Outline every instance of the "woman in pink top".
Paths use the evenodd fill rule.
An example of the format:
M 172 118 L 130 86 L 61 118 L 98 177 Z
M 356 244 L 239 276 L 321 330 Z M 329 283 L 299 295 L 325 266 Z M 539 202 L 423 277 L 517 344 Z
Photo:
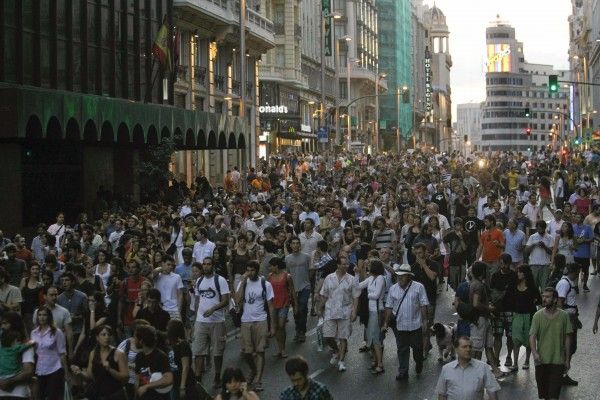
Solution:
M 37 361 L 35 373 L 38 379 L 38 384 L 39 398 L 53 400 L 63 400 L 65 379 L 68 379 L 68 374 L 66 354 L 66 342 L 65 337 L 62 331 L 55 327 L 51 310 L 47 306 L 43 306 L 38 309 L 37 314 L 36 327 L 31 333 L 31 338 L 36 344 L 36 349 Z

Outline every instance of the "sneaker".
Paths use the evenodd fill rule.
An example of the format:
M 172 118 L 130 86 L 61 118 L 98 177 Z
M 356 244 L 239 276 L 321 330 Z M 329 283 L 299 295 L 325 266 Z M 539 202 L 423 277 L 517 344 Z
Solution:
M 338 366 L 338 371 L 342 372 L 346 371 L 346 367 L 344 362 L 343 361 L 339 361 Z
M 333 354 L 332 358 L 330 360 L 330 365 L 334 366 L 338 364 L 339 360 L 338 361 L 338 356 L 337 354 Z
M 567 386 L 576 386 L 578 385 L 578 381 L 576 381 L 571 378 L 567 375 L 564 375 L 562 379 L 562 385 Z
M 583 287 L 583 291 L 586 292 L 590 292 L 590 290 L 588 286 L 586 285 L 588 284 L 584 284 Z
M 512 358 L 509 356 L 507 356 L 506 361 L 505 360 L 504 366 L 509 367 L 513 365 Z
M 322 344 L 319 344 L 317 347 L 317 351 L 319 352 L 323 352 L 324 350 L 324 348 Z

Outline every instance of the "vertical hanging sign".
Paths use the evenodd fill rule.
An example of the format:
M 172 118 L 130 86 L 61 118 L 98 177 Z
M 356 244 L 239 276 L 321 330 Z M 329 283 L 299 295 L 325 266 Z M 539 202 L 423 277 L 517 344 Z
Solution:
M 323 37 L 324 45 L 324 50 L 325 56 L 332 56 L 332 44 L 331 46 L 332 41 L 331 28 L 332 28 L 331 23 L 331 0 L 322 0 L 322 18 L 324 18 L 324 33 L 323 31 L 324 39 Z
M 425 70 L 425 99 L 426 111 L 430 112 L 432 109 L 432 81 L 431 60 L 431 56 L 428 49 L 426 49 L 425 56 L 424 64 Z

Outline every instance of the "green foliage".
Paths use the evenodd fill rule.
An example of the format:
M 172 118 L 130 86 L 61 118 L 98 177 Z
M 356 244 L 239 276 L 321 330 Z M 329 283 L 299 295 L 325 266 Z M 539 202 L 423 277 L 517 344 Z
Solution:
M 141 195 L 142 201 L 156 201 L 167 190 L 169 181 L 174 180 L 174 175 L 169 169 L 169 165 L 172 155 L 176 149 L 176 142 L 174 138 L 168 137 L 164 137 L 158 145 L 150 145 L 142 152 L 138 168 L 138 172 L 140 180 Z

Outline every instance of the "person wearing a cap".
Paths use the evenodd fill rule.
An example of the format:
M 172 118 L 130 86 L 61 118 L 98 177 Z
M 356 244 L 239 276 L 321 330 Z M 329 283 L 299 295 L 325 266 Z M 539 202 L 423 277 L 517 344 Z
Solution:
M 395 336 L 399 363 L 398 374 L 395 380 L 407 380 L 409 373 L 409 363 L 410 349 L 412 348 L 415 364 L 415 373 L 420 374 L 423 369 L 423 335 L 427 327 L 427 310 L 429 303 L 425 287 L 420 283 L 412 280 L 414 275 L 409 264 L 394 264 L 394 273 L 399 279 L 389 290 L 386 302 L 384 321 L 382 328 L 383 332 L 391 325 Z

